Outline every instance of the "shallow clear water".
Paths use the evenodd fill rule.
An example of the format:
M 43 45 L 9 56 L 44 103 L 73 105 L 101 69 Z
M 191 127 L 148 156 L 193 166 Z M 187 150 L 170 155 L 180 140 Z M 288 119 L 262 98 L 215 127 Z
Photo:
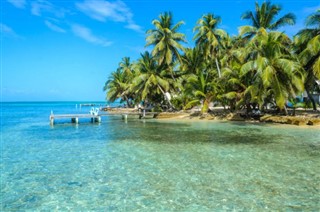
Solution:
M 103 117 L 101 124 L 94 124 L 84 121 L 77 125 L 72 124 L 67 120 L 52 127 L 48 124 L 51 109 L 56 113 L 76 112 L 75 103 L 2 103 L 1 114 L 1 200 L 0 211 L 46 211 L 50 210 L 95 211 L 213 211 L 253 211 L 270 210 L 293 211 L 319 211 L 320 179 L 320 128 L 305 128 L 281 125 L 250 124 L 234 122 L 194 122 L 142 120 L 130 119 L 125 123 L 120 117 Z M 82 112 L 89 112 L 89 108 L 82 108 Z

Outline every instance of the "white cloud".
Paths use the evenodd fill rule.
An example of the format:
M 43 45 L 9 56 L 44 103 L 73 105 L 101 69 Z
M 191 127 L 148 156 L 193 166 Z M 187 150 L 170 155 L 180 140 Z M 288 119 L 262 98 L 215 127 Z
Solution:
M 33 15 L 40 16 L 43 14 L 41 13 L 49 13 L 53 14 L 57 17 L 59 18 L 63 18 L 68 11 L 62 8 L 58 8 L 51 3 L 51 2 L 44 0 L 38 0 L 31 3 L 31 12 Z
M 75 24 L 73 25 L 72 26 L 72 30 L 75 35 L 91 43 L 99 45 L 106 47 L 107 46 L 109 46 L 113 43 L 109 41 L 108 41 L 103 38 L 98 37 L 93 34 L 92 33 L 90 29 L 80 25 L 76 24 Z
M 8 26 L 2 23 L 0 23 L 0 29 L 1 35 L 9 37 L 20 38 L 21 38 L 15 31 Z
M 45 20 L 45 25 L 46 23 L 47 27 L 54 31 L 62 33 L 65 33 L 66 31 L 60 27 L 47 20 Z
M 110 2 L 105 0 L 85 0 L 84 2 L 80 3 L 76 3 L 76 6 L 79 10 L 87 15 L 92 18 L 96 20 L 104 22 L 108 20 L 110 20 L 116 22 L 122 22 L 127 23 L 126 27 L 135 31 L 140 32 L 142 31 L 140 26 L 134 23 L 133 19 L 133 15 L 129 7 L 123 2 L 119 0 L 114 2 Z
M 128 16 L 131 16 L 130 11 L 124 3 L 120 1 L 114 2 L 113 3 L 103 0 L 95 0 L 91 1 L 87 0 L 82 3 L 76 3 L 76 7 L 81 11 L 92 18 L 101 21 L 106 21 L 106 19 L 109 19 L 113 21 L 120 22 L 125 22 L 128 18 Z
M 129 23 L 129 24 L 125 26 L 127 28 L 133 30 L 137 32 L 144 33 L 141 26 L 138 25 L 134 23 Z
M 31 8 L 31 12 L 32 14 L 37 16 L 41 16 L 42 11 L 47 10 L 51 10 L 53 6 L 52 5 L 50 2 L 44 1 L 34 1 L 33 3 L 32 1 Z
M 14 6 L 21 9 L 24 9 L 26 4 L 26 0 L 6 0 Z

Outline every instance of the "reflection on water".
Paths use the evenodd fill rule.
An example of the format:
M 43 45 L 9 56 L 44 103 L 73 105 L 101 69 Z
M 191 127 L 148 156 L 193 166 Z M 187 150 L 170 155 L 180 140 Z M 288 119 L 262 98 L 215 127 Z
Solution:
M 24 108 L 24 113 L 12 117 L 9 107 L 4 115 L 1 149 L 2 153 L 1 168 L 1 211 L 22 210 L 73 210 L 130 211 L 134 210 L 151 211 L 220 211 L 241 210 L 245 211 L 276 210 L 299 211 L 320 211 L 319 196 L 320 133 L 317 129 L 279 126 L 273 125 L 260 125 L 213 122 L 182 122 L 129 120 L 125 122 L 118 117 L 104 117 L 101 124 L 80 123 L 77 127 L 72 124 L 60 124 L 50 128 L 48 118 L 51 105 L 40 108 L 35 105 Z M 38 113 L 31 112 L 36 108 Z

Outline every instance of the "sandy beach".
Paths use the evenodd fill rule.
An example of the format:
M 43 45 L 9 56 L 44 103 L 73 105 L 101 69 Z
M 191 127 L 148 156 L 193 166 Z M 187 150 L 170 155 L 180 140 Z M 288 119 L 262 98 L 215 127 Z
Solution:
M 262 122 L 282 124 L 287 124 L 301 126 L 315 126 L 320 127 L 320 117 L 319 113 L 314 113 L 302 112 L 297 115 L 293 116 L 288 115 L 286 116 L 282 115 L 278 115 L 266 114 L 260 117 L 253 118 L 251 117 L 245 117 L 240 113 L 232 113 L 225 111 L 213 111 L 207 114 L 203 115 L 197 112 L 190 113 L 186 112 L 180 112 L 182 111 L 174 113 L 170 112 L 164 112 L 160 113 L 157 117 L 159 119 L 168 119 L 191 120 L 199 120 L 208 121 L 212 120 L 227 121 L 234 121 L 257 122 Z
M 233 113 L 220 107 L 215 108 L 211 108 L 210 112 L 206 114 L 202 114 L 202 116 L 198 110 L 176 111 L 174 112 L 159 112 L 155 118 L 161 120 L 163 119 L 193 121 L 242 121 L 254 123 L 255 122 L 260 122 L 282 124 L 286 124 L 300 126 L 307 126 L 320 127 L 320 112 L 316 112 L 302 109 L 296 111 L 296 116 L 290 115 L 281 115 L 265 113 L 265 114 L 259 117 L 246 117 L 245 112 L 241 111 L 235 112 Z M 133 108 L 113 108 L 110 110 L 108 110 L 108 113 L 118 114 L 127 113 L 134 113 L 139 111 Z M 289 114 L 293 113 L 289 110 Z

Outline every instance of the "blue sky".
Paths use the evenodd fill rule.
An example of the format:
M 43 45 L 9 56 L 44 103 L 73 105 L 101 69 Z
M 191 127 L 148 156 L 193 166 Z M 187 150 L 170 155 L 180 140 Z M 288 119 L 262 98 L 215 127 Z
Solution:
M 152 28 L 152 20 L 157 18 L 160 13 L 167 11 L 172 11 L 175 22 L 182 20 L 186 23 L 181 28 L 181 32 L 186 34 L 188 42 L 185 46 L 192 46 L 193 29 L 198 19 L 204 14 L 209 12 L 221 16 L 222 22 L 220 26 L 232 35 L 238 34 L 238 27 L 249 23 L 240 19 L 241 14 L 248 10 L 253 10 L 255 0 L 143 0 L 114 1 L 100 0 L 80 0 L 76 1 L 62 0 L 0 0 L 1 4 L 0 19 L 1 41 L 1 101 L 102 101 L 106 99 L 102 88 L 110 73 L 116 69 L 122 57 L 128 56 L 133 60 L 137 59 L 141 52 L 145 51 L 145 31 Z M 291 36 L 303 27 L 305 18 L 320 7 L 319 0 L 278 0 L 272 2 L 283 6 L 282 15 L 288 12 L 293 12 L 297 17 L 297 25 L 280 29 Z

